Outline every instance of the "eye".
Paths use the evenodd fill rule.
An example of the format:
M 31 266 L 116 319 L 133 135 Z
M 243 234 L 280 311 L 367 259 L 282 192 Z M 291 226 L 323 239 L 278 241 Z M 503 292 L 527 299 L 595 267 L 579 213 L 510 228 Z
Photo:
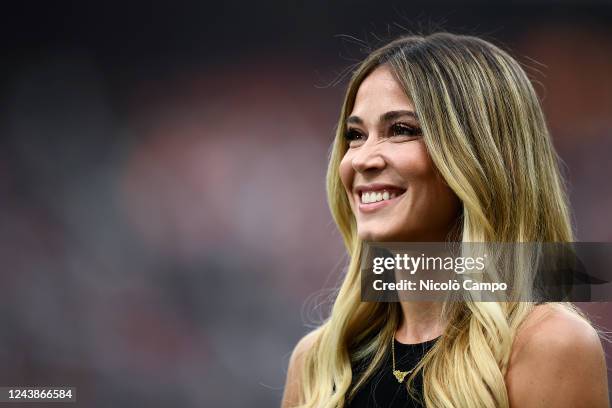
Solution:
M 392 135 L 397 136 L 404 136 L 413 137 L 422 136 L 422 129 L 418 126 L 410 125 L 403 123 L 397 123 L 391 126 L 391 131 Z
M 344 136 L 345 141 L 347 142 L 349 146 L 354 146 L 359 144 L 363 142 L 364 138 L 363 134 L 359 131 L 353 128 L 348 128 L 345 133 Z

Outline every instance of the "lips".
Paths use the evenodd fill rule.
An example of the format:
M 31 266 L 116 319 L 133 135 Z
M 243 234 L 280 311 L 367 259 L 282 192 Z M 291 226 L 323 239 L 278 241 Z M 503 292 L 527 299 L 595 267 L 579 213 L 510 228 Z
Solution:
M 354 190 L 361 204 L 369 204 L 384 201 L 391 200 L 404 193 L 406 189 L 395 185 L 376 183 L 378 184 L 363 185 L 357 186 Z
M 393 204 L 402 196 L 406 189 L 395 185 L 376 183 L 378 184 L 361 185 L 356 187 L 354 190 L 358 204 L 359 211 L 363 213 L 369 213 Z
M 371 183 L 373 184 L 361 185 L 355 186 L 354 191 L 357 195 L 361 196 L 365 192 L 375 192 L 382 191 L 386 190 L 390 192 L 395 192 L 397 196 L 407 190 L 402 187 L 390 184 L 380 183 Z

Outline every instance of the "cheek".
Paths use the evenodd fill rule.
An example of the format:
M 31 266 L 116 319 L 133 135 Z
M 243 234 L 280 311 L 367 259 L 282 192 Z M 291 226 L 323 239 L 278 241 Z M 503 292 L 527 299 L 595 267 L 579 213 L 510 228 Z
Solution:
M 427 152 L 425 145 L 421 143 L 407 146 L 407 148 L 402 151 L 398 151 L 394 154 L 395 158 L 395 166 L 402 177 L 407 181 L 420 182 L 431 182 L 436 178 L 437 174 L 433 163 Z
M 354 175 L 352 166 L 351 161 L 347 154 L 343 158 L 339 166 L 339 174 L 343 185 L 346 191 L 350 191 L 352 184 L 353 179 L 353 175 Z M 350 198 L 350 193 L 349 196 Z
M 460 205 L 459 200 L 447 184 L 441 175 L 437 170 L 424 144 L 419 143 L 411 146 L 411 149 L 406 149 L 400 157 L 402 159 L 397 161 L 397 167 L 402 176 L 407 182 L 409 190 L 412 194 L 411 201 L 413 206 L 414 214 L 418 213 L 421 218 L 427 215 L 426 219 L 433 217 L 444 223 L 450 218 L 455 217 Z

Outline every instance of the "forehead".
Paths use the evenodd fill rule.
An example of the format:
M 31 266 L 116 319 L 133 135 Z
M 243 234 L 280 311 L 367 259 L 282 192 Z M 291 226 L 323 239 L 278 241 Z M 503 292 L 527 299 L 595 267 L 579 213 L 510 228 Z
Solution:
M 410 99 L 406 94 L 388 66 L 382 65 L 373 70 L 362 82 L 359 87 L 356 96 L 351 116 L 353 115 L 368 119 L 378 118 L 380 114 L 394 110 L 414 110 L 413 105 Z

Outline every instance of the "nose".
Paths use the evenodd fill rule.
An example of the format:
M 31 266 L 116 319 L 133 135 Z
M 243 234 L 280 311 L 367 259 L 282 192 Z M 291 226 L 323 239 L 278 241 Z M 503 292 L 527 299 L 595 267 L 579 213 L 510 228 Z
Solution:
M 352 165 L 356 172 L 364 173 L 369 171 L 380 170 L 384 168 L 386 164 L 384 158 L 379 150 L 379 146 L 375 143 L 371 143 L 373 138 L 370 138 L 362 145 L 356 151 L 353 156 Z

